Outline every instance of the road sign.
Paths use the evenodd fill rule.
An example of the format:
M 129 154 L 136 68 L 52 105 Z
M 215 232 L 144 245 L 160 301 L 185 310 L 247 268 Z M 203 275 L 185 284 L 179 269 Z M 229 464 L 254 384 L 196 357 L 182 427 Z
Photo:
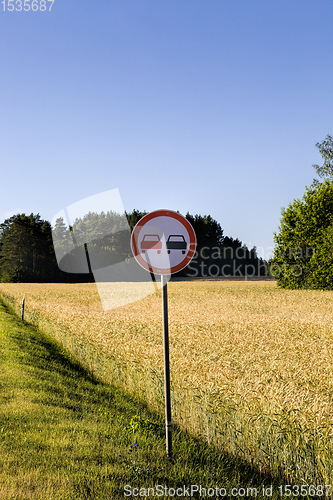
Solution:
M 186 218 L 176 212 L 169 210 L 157 210 L 146 215 L 139 221 L 132 232 L 131 245 L 133 254 L 138 263 L 146 270 L 158 275 L 168 275 L 176 273 L 188 265 L 193 257 L 196 246 L 196 237 L 193 228 Z
M 169 342 L 168 319 L 167 276 L 177 272 L 187 266 L 193 257 L 196 246 L 196 236 L 191 224 L 183 216 L 176 212 L 168 210 L 158 210 L 148 214 L 141 219 L 134 228 L 131 237 L 131 245 L 133 254 L 138 263 L 145 269 L 155 274 L 161 275 L 163 328 L 164 364 L 166 439 L 166 451 L 168 458 L 172 458 L 171 402 L 170 387 Z

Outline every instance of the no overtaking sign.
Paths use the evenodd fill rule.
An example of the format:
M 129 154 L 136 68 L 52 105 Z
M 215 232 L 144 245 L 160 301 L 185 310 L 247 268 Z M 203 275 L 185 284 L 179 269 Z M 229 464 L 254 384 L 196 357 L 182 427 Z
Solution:
M 165 402 L 166 436 L 166 450 L 168 457 L 172 458 L 171 408 L 169 354 L 168 321 L 167 290 L 167 276 L 177 272 L 187 266 L 193 257 L 196 247 L 196 236 L 191 224 L 183 216 L 176 212 L 168 210 L 158 210 L 148 214 L 139 221 L 132 232 L 131 245 L 133 254 L 138 263 L 146 270 L 161 276 L 162 294 L 163 330 L 164 362 Z
M 193 257 L 196 246 L 196 237 L 193 228 L 186 218 L 176 212 L 168 210 L 158 210 L 145 215 L 136 225 L 132 233 L 131 243 L 133 255 L 139 264 L 146 270 L 159 275 L 168 275 L 176 273 L 188 265 Z

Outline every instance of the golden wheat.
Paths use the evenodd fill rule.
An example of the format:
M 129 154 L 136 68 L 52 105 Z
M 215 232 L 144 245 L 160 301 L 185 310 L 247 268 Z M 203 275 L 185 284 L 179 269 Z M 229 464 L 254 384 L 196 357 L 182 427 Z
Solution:
M 332 480 L 333 436 L 333 326 L 332 291 L 280 290 L 274 282 L 208 281 L 170 282 L 168 286 L 169 300 L 170 357 L 174 419 L 182 426 L 231 452 L 258 464 L 264 469 L 307 483 Z M 26 317 L 51 333 L 76 355 L 98 376 L 138 392 L 151 404 L 163 408 L 163 347 L 161 313 L 161 296 L 159 292 L 131 304 L 108 311 L 103 311 L 95 284 L 0 284 L 0 293 L 18 309 L 24 293 L 26 298 Z

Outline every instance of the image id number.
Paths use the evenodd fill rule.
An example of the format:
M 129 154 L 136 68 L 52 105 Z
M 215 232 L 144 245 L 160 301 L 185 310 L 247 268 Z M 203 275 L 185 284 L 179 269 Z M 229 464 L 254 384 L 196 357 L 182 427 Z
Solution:
M 23 11 L 21 10 L 28 11 L 30 10 L 35 11 L 51 11 L 52 5 L 53 7 L 54 0 L 4 0 L 0 3 L 3 5 L 3 11 Z
M 283 486 L 279 486 L 278 488 L 281 496 L 290 497 L 290 496 L 295 497 L 301 496 L 302 497 L 314 497 L 312 496 L 320 497 L 324 497 L 331 496 L 332 489 L 331 485 L 300 485 L 302 486 L 294 485 L 295 486 L 288 485 Z

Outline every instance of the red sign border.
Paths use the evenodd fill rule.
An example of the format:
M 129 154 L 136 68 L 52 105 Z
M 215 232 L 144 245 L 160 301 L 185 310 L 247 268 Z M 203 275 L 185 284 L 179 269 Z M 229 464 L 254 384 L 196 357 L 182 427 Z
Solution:
M 165 209 L 161 209 L 149 213 L 140 219 L 134 228 L 131 237 L 131 247 L 134 257 L 141 266 L 146 270 L 159 275 L 165 275 L 177 273 L 188 265 L 192 259 L 196 248 L 196 236 L 193 227 L 185 217 L 177 212 Z M 138 236 L 142 227 L 150 220 L 157 217 L 162 217 L 160 216 L 173 218 L 177 220 L 184 226 L 188 233 L 190 238 L 190 248 L 185 258 L 178 265 L 171 268 L 155 268 L 154 266 L 150 266 L 141 256 L 137 243 Z

